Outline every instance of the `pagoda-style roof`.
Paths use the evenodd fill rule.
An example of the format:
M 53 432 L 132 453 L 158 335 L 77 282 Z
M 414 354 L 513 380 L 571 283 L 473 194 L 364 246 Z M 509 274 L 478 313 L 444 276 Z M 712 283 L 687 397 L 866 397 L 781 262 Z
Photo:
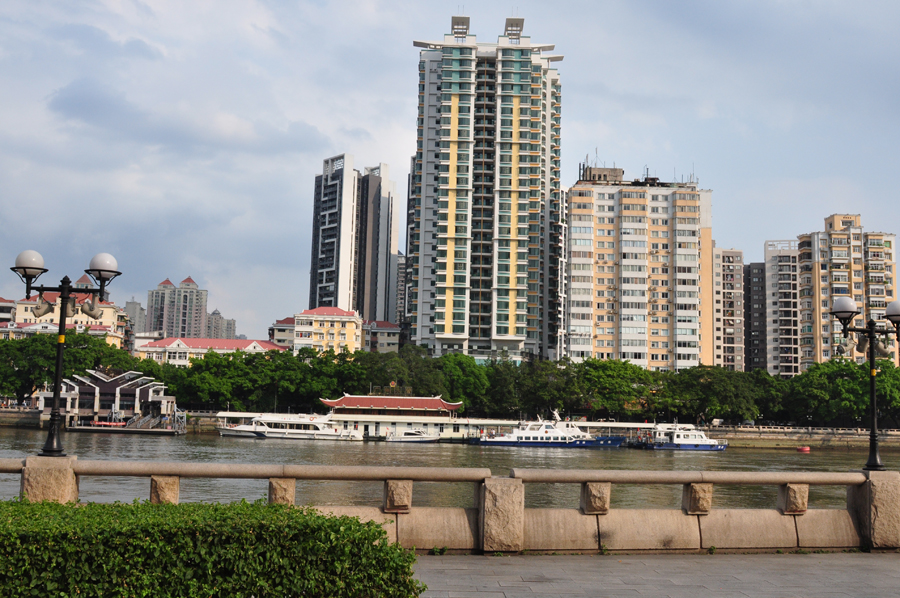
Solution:
M 371 409 L 375 410 L 390 409 L 425 411 L 455 411 L 462 406 L 462 402 L 452 403 L 443 400 L 440 395 L 429 397 L 376 396 L 346 395 L 336 400 L 321 399 L 322 403 L 334 409 L 340 408 L 351 409 Z

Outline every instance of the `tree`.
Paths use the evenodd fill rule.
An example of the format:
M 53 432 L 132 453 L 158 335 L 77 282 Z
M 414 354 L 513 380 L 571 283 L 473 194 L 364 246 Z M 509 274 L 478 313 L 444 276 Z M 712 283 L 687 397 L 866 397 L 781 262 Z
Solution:
M 640 411 L 649 391 L 649 384 L 651 380 L 650 372 L 627 361 L 587 359 L 577 366 L 577 375 L 585 407 L 594 412 L 604 412 L 611 414 L 629 411 Z
M 520 366 L 506 358 L 502 358 L 498 360 L 492 360 L 486 367 L 486 373 L 488 380 L 488 388 L 481 404 L 475 405 L 475 410 L 488 416 L 504 417 L 508 418 L 514 416 L 519 417 L 522 407 L 520 392 L 521 376 Z
M 446 399 L 451 402 L 463 402 L 463 407 L 460 411 L 465 412 L 474 406 L 482 406 L 484 397 L 489 385 L 484 366 L 478 365 L 473 357 L 457 353 L 444 354 L 440 359 L 440 365 L 444 380 L 444 385 L 447 390 Z

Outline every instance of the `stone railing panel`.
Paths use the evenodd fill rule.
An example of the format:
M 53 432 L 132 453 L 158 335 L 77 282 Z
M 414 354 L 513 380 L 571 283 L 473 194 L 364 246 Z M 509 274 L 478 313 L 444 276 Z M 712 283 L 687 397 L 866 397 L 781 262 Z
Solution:
M 577 509 L 526 509 L 524 516 L 524 545 L 528 550 L 545 551 L 600 551 L 600 534 L 596 515 L 586 515 Z
M 384 500 L 383 509 L 385 513 L 409 513 L 412 505 L 413 480 L 386 480 L 384 483 L 384 490 L 383 494 Z
M 698 517 L 683 514 L 679 509 L 613 509 L 606 515 L 598 518 L 601 545 L 603 549 L 614 550 L 649 550 L 653 551 L 676 550 L 684 551 L 699 550 L 701 546 L 700 529 L 698 525 Z
M 861 547 L 861 540 L 850 512 L 846 510 L 832 509 L 813 509 L 806 511 L 804 515 L 793 517 L 796 523 L 799 547 L 815 549 Z
M 417 507 L 411 509 L 407 514 L 397 515 L 397 526 L 398 540 L 404 548 L 430 549 L 434 548 L 470 552 L 481 549 L 479 527 L 479 511 L 475 508 L 451 508 Z
M 703 549 L 714 547 L 718 549 L 793 549 L 798 547 L 798 539 L 794 517 L 785 517 L 778 510 L 746 509 L 719 509 L 710 511 L 709 515 L 698 518 Z
M 864 546 L 877 549 L 888 549 L 900 547 L 900 472 L 886 471 L 871 471 L 863 473 L 869 478 L 863 485 L 856 487 L 849 487 L 847 493 L 848 510 L 854 515 L 859 524 L 859 531 Z

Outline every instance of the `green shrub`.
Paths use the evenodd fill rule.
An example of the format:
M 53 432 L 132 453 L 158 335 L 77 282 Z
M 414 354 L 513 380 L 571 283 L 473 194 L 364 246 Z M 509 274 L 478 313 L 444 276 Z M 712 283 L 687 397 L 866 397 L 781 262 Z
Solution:
M 374 522 L 362 523 L 356 518 L 324 516 L 315 511 L 261 503 L 154 505 L 147 503 L 66 505 L 0 500 L 0 596 L 83 597 L 202 597 L 225 596 L 239 598 L 298 597 L 415 597 L 426 588 L 412 576 L 414 554 L 388 542 L 384 529 Z

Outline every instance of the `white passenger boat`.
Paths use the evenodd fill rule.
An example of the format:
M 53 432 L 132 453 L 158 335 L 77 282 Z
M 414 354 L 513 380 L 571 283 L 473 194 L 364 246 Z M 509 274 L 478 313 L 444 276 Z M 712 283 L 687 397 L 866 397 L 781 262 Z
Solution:
M 477 439 L 473 439 L 472 443 L 487 446 L 504 446 L 570 448 L 617 448 L 627 439 L 623 436 L 594 436 L 581 430 L 576 422 L 566 421 L 561 421 L 558 412 L 554 411 L 554 422 L 544 421 L 539 416 L 538 421 L 530 422 L 521 422 L 518 428 L 509 433 L 496 436 L 484 435 Z
M 232 423 L 216 426 L 221 436 L 231 436 L 257 438 L 268 438 L 310 440 L 330 440 L 363 441 L 363 434 L 357 430 L 343 429 L 342 425 L 333 421 L 330 414 L 324 416 L 301 414 L 263 414 L 253 418 L 247 423 Z
M 675 424 L 658 424 L 652 429 L 647 431 L 646 435 L 633 444 L 633 447 L 654 450 L 716 451 L 724 451 L 727 446 L 727 441 L 720 442 L 715 439 L 709 439 L 702 430 L 696 429 L 693 425 Z
M 384 439 L 388 442 L 401 442 L 424 443 L 437 443 L 440 439 L 440 434 L 430 434 L 425 430 L 421 428 L 414 428 L 408 429 L 398 433 L 392 432 Z

